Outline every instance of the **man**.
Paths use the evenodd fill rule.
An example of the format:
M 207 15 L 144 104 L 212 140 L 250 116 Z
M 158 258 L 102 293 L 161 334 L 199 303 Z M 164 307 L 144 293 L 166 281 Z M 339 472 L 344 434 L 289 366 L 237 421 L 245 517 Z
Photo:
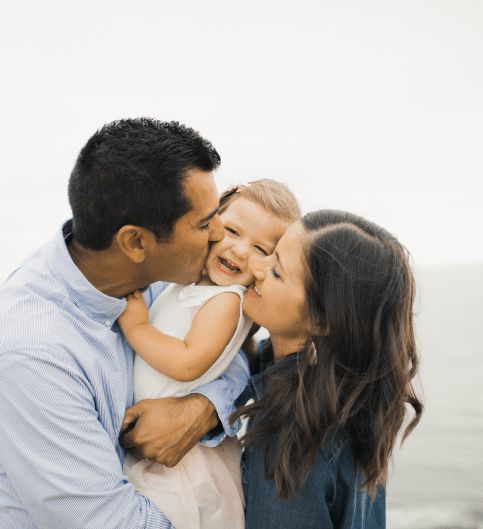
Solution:
M 69 181 L 69 198 L 73 215 L 52 241 L 35 253 L 8 279 L 0 292 L 0 528 L 5 529 L 21 527 L 58 528 L 168 528 L 172 526 L 160 510 L 145 497 L 136 493 L 123 475 L 124 448 L 132 449 L 135 455 L 173 466 L 204 436 L 202 442 L 213 446 L 237 432 L 227 424 L 234 402 L 245 386 L 249 372 L 240 354 L 221 378 L 200 388 L 185 398 L 142 401 L 127 411 L 127 419 L 136 425 L 118 440 L 125 409 L 133 404 L 133 353 L 115 322 L 126 306 L 123 296 L 141 288 L 149 306 L 164 288 L 163 281 L 187 284 L 199 280 L 211 242 L 223 239 L 224 231 L 217 212 L 218 198 L 212 172 L 221 161 L 214 147 L 191 129 L 175 124 L 137 118 L 108 124 L 95 134 L 81 151 Z

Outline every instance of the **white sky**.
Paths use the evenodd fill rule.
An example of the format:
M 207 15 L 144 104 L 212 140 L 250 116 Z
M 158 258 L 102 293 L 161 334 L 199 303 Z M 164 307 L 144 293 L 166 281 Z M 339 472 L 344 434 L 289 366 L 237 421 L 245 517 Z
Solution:
M 483 0 L 359 1 L 258 0 L 230 1 L 89 1 L 78 2 L 25 0 L 4 6 L 0 23 L 1 67 L 1 156 L 0 231 L 3 247 L 0 263 L 0 282 L 34 249 L 49 239 L 70 213 L 66 197 L 67 180 L 79 150 L 98 127 L 117 118 L 146 116 L 184 122 L 212 141 L 223 159 L 217 178 L 218 188 L 264 176 L 286 181 L 299 198 L 304 212 L 321 208 L 346 209 L 370 218 L 392 231 L 411 252 L 416 266 L 483 262 L 480 213 L 483 182 Z

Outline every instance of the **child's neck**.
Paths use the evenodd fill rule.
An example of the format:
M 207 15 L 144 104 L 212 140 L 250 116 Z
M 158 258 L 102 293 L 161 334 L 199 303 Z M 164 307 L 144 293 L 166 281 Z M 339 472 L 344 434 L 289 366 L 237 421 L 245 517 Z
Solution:
M 202 272 L 202 276 L 199 282 L 196 283 L 197 286 L 216 286 L 216 282 L 215 284 L 210 278 L 205 268 Z

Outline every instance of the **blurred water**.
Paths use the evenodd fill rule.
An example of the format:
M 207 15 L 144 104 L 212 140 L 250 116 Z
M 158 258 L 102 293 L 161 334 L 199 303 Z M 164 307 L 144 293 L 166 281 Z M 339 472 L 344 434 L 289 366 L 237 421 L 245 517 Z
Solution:
M 420 296 L 416 325 L 421 357 L 421 378 L 426 409 L 420 424 L 408 438 L 402 448 L 396 451 L 394 469 L 388 483 L 388 529 L 448 528 L 483 529 L 483 392 L 481 383 L 483 375 L 483 265 L 420 269 L 417 274 Z

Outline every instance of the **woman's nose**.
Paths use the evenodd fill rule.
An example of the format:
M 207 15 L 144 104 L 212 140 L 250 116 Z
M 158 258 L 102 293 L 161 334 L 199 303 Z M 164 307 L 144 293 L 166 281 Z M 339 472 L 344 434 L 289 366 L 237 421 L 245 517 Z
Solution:
M 251 272 L 255 277 L 257 279 L 261 281 L 265 279 L 267 266 L 269 265 L 269 260 L 270 256 L 260 258 L 254 258 L 249 260 L 248 267 Z

